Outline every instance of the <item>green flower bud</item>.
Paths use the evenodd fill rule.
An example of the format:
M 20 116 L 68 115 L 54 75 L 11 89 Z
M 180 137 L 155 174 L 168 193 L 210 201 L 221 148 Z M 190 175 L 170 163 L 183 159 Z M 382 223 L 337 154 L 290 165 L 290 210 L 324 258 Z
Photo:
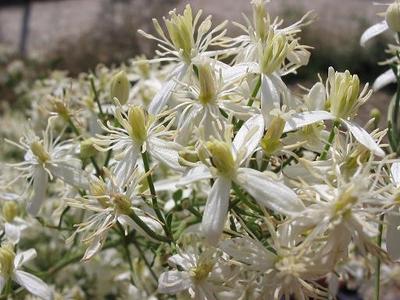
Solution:
M 41 163 L 45 163 L 46 161 L 50 160 L 50 156 L 49 154 L 44 148 L 41 142 L 39 141 L 34 141 L 30 146 L 30 148 L 32 152 L 37 158 Z
M 199 101 L 204 105 L 215 102 L 217 93 L 216 88 L 216 81 L 215 74 L 211 67 L 209 63 L 205 62 L 205 63 L 200 64 L 196 67 L 198 67 L 198 73 L 200 88 Z
M 389 6 L 386 12 L 386 14 L 385 18 L 389 28 L 393 31 L 396 32 L 400 32 L 400 3 L 397 1 L 396 1 L 390 5 Z
M 147 135 L 147 117 L 145 112 L 142 107 L 136 106 L 134 106 L 129 108 L 128 113 L 128 120 L 131 127 L 130 133 L 131 137 L 132 137 L 138 141 L 143 143 L 146 139 Z
M 87 159 L 96 155 L 97 153 L 97 151 L 94 146 L 94 139 L 92 138 L 90 138 L 85 140 L 80 143 L 80 155 L 81 159 Z
M 18 217 L 19 212 L 19 208 L 17 203 L 14 201 L 6 201 L 3 206 L 2 208 L 2 212 L 4 219 L 8 222 L 12 222 L 17 215 Z
M 235 173 L 236 169 L 235 161 L 231 152 L 231 148 L 229 144 L 225 142 L 217 141 L 219 140 L 215 140 L 206 143 L 206 147 L 208 151 L 211 155 L 211 159 L 212 163 L 219 172 L 224 175 L 230 177 Z
M 261 146 L 267 156 L 270 156 L 281 149 L 281 139 L 286 122 L 284 119 L 278 116 L 275 116 L 271 121 L 269 128 L 268 128 L 266 133 L 261 141 Z
M 112 100 L 115 96 L 121 104 L 125 104 L 128 101 L 130 89 L 130 84 L 126 74 L 125 71 L 121 71 L 112 77 L 110 93 Z

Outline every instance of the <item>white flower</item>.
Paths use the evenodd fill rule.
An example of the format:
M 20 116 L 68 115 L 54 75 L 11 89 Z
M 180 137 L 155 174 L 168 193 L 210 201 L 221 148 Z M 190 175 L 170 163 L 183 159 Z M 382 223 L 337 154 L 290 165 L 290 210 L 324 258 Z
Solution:
M 214 183 L 208 197 L 202 220 L 202 229 L 209 243 L 213 244 L 217 244 L 224 227 L 229 205 L 230 191 L 233 183 L 240 186 L 248 192 L 258 203 L 271 209 L 275 212 L 286 215 L 295 215 L 304 209 L 303 203 L 298 198 L 295 192 L 290 189 L 268 174 L 242 166 L 252 154 L 258 145 L 263 134 L 264 129 L 264 121 L 261 115 L 256 115 L 248 120 L 239 131 L 232 143 L 215 140 L 206 143 L 206 150 L 210 157 L 210 161 L 205 161 L 208 168 L 203 165 L 196 167 L 188 172 L 185 177 L 181 179 L 180 184 L 184 185 L 188 183 L 203 179 L 214 178 Z
M 46 198 L 46 192 L 49 179 L 58 178 L 64 182 L 76 188 L 80 188 L 84 189 L 88 187 L 87 174 L 81 168 L 81 161 L 73 156 L 74 147 L 69 140 L 60 142 L 61 136 L 54 138 L 52 133 L 51 118 L 43 135 L 43 140 L 36 136 L 29 128 L 19 143 L 8 141 L 26 152 L 24 158 L 26 161 L 9 165 L 20 171 L 20 176 L 29 180 L 30 184 L 33 184 L 33 195 L 27 207 L 28 212 L 33 215 L 37 215 L 43 202 Z
M 200 254 L 200 255 L 189 252 L 172 255 L 168 260 L 169 264 L 175 268 L 179 268 L 179 270 L 173 270 L 162 273 L 159 278 L 158 292 L 162 293 L 175 294 L 187 290 L 193 298 L 201 300 L 216 300 L 215 292 L 212 284 L 209 280 L 212 272 L 213 272 L 216 260 L 214 257 L 212 250 L 208 250 Z
M 53 299 L 53 294 L 51 290 L 47 285 L 47 284 L 37 277 L 31 274 L 24 271 L 20 270 L 23 264 L 37 256 L 36 255 L 36 251 L 34 249 L 30 249 L 26 251 L 15 254 L 11 245 L 7 244 L 3 244 L 0 249 L 0 292 L 2 292 L 5 286 L 10 279 L 14 281 L 34 295 L 38 296 L 42 299 L 48 300 Z

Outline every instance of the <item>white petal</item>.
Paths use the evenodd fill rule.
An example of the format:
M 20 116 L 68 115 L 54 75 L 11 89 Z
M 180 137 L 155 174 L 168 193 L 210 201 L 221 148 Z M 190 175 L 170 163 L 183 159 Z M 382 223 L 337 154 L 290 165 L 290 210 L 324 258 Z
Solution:
M 243 263 L 253 270 L 264 272 L 274 267 L 276 260 L 276 255 L 264 248 L 262 244 L 256 241 L 249 238 L 234 238 L 222 242 L 219 248 L 234 258 L 234 259 Z
M 175 294 L 181 291 L 187 290 L 191 287 L 192 283 L 190 276 L 187 272 L 173 271 L 169 271 L 161 274 L 159 278 L 158 287 L 158 292 L 162 293 Z
M 103 245 L 104 239 L 101 235 L 98 235 L 91 241 L 89 246 L 86 250 L 84 256 L 82 257 L 82 261 L 85 261 L 89 260 L 100 251 Z
M 249 63 L 241 63 L 229 68 L 226 68 L 222 70 L 222 76 L 225 82 L 233 81 L 237 80 L 246 75 L 250 73 L 258 73 L 259 69 L 259 65 L 257 63 L 251 62 L 247 62 Z
M 374 91 L 375 90 L 376 91 L 382 88 L 391 83 L 395 83 L 397 80 L 395 74 L 392 69 L 389 69 L 377 77 L 372 87 Z
M 372 151 L 375 155 L 380 156 L 384 156 L 385 154 L 384 152 L 378 145 L 367 131 L 357 124 L 353 123 L 350 122 L 342 119 L 342 121 L 347 127 L 351 132 L 357 141 L 368 149 Z
M 22 252 L 17 253 L 14 260 L 14 267 L 17 269 L 24 264 L 29 261 L 33 259 L 37 256 L 37 254 L 36 250 L 32 248 L 32 249 L 27 250 Z
M 181 146 L 178 144 L 173 142 L 169 142 L 162 140 L 158 138 L 153 137 L 148 140 L 148 150 L 151 156 L 158 161 L 165 164 L 171 168 L 176 171 L 183 171 L 184 167 L 180 165 L 179 160 L 179 156 L 178 152 Z
M 209 170 L 206 166 L 202 165 L 199 166 L 191 169 L 177 182 L 177 186 L 185 186 L 191 183 L 201 180 L 213 178 Z
M 212 245 L 216 245 L 218 242 L 224 228 L 225 223 L 227 215 L 229 204 L 229 199 L 231 184 L 231 180 L 223 177 L 218 177 L 214 183 L 208 196 L 207 202 L 204 211 L 202 220 L 201 229 L 208 242 Z
M 295 215 L 304 210 L 304 206 L 302 202 L 292 190 L 282 183 L 275 180 L 265 174 L 253 169 L 247 168 L 239 168 L 237 176 L 237 181 L 256 201 L 278 213 L 286 215 Z
M 262 115 L 259 114 L 252 117 L 244 123 L 240 129 L 237 133 L 233 141 L 233 148 L 236 153 L 241 153 L 243 156 L 240 157 L 242 162 L 248 158 L 254 151 L 258 145 L 264 133 L 264 119 Z
M 287 132 L 295 130 L 305 126 L 325 120 L 329 120 L 335 118 L 331 113 L 324 111 L 312 111 L 308 112 L 304 112 L 293 114 L 287 121 L 283 132 Z
M 154 182 L 154 186 L 156 191 L 158 192 L 167 191 L 174 191 L 177 189 L 176 184 L 178 183 L 179 177 L 172 177 L 172 178 L 157 180 L 159 181 Z
M 18 270 L 14 272 L 14 277 L 15 281 L 31 293 L 43 299 L 52 299 L 52 294 L 53 294 L 51 290 L 48 286 L 47 284 L 37 277 L 33 275 L 23 271 Z
M 392 182 L 394 183 L 397 188 L 400 184 L 400 162 L 394 162 L 391 167 Z
M 161 112 L 161 111 L 168 102 L 177 84 L 177 80 L 181 80 L 186 73 L 187 71 L 188 66 L 186 65 L 179 65 L 181 66 L 177 66 L 177 68 L 171 79 L 165 84 L 163 86 L 159 92 L 155 95 L 149 106 L 148 111 L 151 115 L 156 115 Z
M 12 242 L 14 245 L 18 243 L 19 242 L 22 228 L 11 223 L 5 223 L 4 227 L 5 233 L 5 234 L 10 242 Z
M 66 163 L 58 163 L 53 165 L 48 166 L 48 168 L 53 175 L 68 184 L 77 188 L 87 189 L 89 185 L 88 179 L 89 177 L 87 173 L 80 168 Z
M 196 120 L 199 113 L 202 109 L 202 105 L 194 105 L 187 111 L 183 111 L 185 112 L 181 114 L 179 123 L 177 127 L 177 132 L 176 136 L 175 141 L 176 142 L 183 146 L 187 144 L 188 143 L 193 132 L 193 127 L 196 123 Z
M 189 253 L 184 253 L 180 254 L 176 254 L 168 258 L 168 262 L 171 266 L 175 267 L 179 266 L 185 270 L 189 270 L 194 267 L 196 266 L 196 258 L 193 254 Z
M 34 216 L 35 216 L 39 213 L 40 208 L 46 197 L 46 193 L 48 182 L 48 175 L 44 169 L 40 167 L 38 167 L 34 170 L 33 179 L 33 196 L 28 204 L 27 209 L 28 213 Z
M 119 161 L 116 162 L 114 173 L 115 171 L 115 177 L 117 181 L 117 184 L 121 186 L 125 184 L 132 174 L 134 170 L 139 156 L 140 150 L 138 147 L 132 146 L 127 152 L 123 159 Z
M 270 116 L 270 112 L 275 108 L 280 107 L 280 96 L 278 91 L 274 84 L 270 78 L 264 74 L 262 74 L 261 81 L 261 109 L 267 124 L 271 118 Z
M 386 21 L 382 21 L 378 23 L 373 25 L 366 30 L 362 35 L 360 39 L 360 45 L 364 47 L 367 41 L 378 35 L 382 33 L 388 29 L 388 25 L 387 25 Z
M 396 229 L 400 226 L 400 215 L 397 213 L 393 212 L 389 212 L 387 215 L 387 221 L 388 225 L 387 226 L 386 247 L 389 255 L 392 260 L 396 260 L 400 259 L 400 230 Z
M 324 108 L 326 97 L 326 91 L 324 86 L 321 82 L 317 82 L 310 90 L 309 93 L 306 98 L 306 101 L 310 110 L 323 110 Z

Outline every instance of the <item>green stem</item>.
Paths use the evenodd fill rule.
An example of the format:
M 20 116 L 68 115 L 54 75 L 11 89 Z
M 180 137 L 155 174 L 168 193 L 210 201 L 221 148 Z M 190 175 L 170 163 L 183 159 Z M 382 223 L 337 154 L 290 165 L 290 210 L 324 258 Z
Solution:
M 379 257 L 380 256 L 376 257 L 376 266 L 375 287 L 375 291 L 374 300 L 379 300 L 380 298 L 380 281 L 381 265 L 381 261 Z M 383 227 L 384 215 L 383 213 L 380 217 L 380 221 L 378 231 L 379 229 L 379 233 L 377 239 L 377 244 L 379 248 L 381 248 L 383 231 Z
M 90 80 L 90 82 L 92 90 L 94 94 L 94 99 L 97 104 L 99 110 L 99 114 L 101 119 L 104 119 L 104 114 L 99 100 L 98 93 L 96 89 L 93 77 L 91 75 Z
M 328 138 L 328 142 L 325 146 L 323 151 L 320 156 L 319 160 L 325 160 L 327 159 L 327 155 L 330 148 L 332 144 L 336 133 L 335 134 L 335 129 L 339 127 L 340 125 L 340 121 L 336 120 L 335 120 L 332 126 L 332 128 L 330 132 L 330 134 Z
M 139 253 L 140 256 L 143 260 L 145 264 L 149 270 L 152 276 L 156 283 L 157 281 L 158 283 L 158 277 L 153 270 L 151 265 L 147 259 L 144 252 L 143 251 L 140 246 L 134 238 L 134 236 L 132 242 L 135 247 Z
M 248 102 L 247 105 L 249 107 L 253 105 L 255 99 L 260 89 L 261 85 L 261 75 L 259 75 L 258 78 L 257 82 L 252 92 L 251 97 Z M 245 121 L 241 120 L 236 124 L 236 128 L 234 129 L 239 130 L 244 123 L 244 122 Z
M 154 185 L 152 176 L 150 170 L 149 157 L 147 151 L 143 152 L 142 153 L 142 158 L 144 166 L 145 171 L 147 174 L 147 180 L 151 194 L 152 204 L 154 210 L 156 214 L 158 219 L 162 222 L 164 230 L 167 236 L 172 240 L 172 235 L 167 225 L 166 221 L 162 212 L 159 206 L 156 191 Z
M 132 209 L 129 215 L 130 219 L 131 217 L 135 223 L 142 229 L 152 238 L 161 242 L 165 242 L 169 243 L 172 241 L 167 237 L 163 236 L 156 233 L 143 221 L 140 218 L 134 211 L 133 209 Z
M 130 280 L 132 285 L 135 285 L 134 279 L 133 278 L 134 270 L 130 252 L 129 247 L 129 239 L 125 234 L 124 230 L 120 223 L 117 223 L 120 235 L 123 240 L 123 246 L 122 244 L 125 254 L 126 258 L 128 262 L 129 268 L 131 273 L 130 276 Z

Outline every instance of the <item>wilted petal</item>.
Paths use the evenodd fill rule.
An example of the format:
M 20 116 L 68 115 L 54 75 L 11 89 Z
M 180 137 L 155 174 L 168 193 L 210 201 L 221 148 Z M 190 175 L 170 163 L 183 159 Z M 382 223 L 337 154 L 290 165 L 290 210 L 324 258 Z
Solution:
M 208 196 L 206 205 L 203 214 L 201 229 L 208 242 L 212 245 L 216 245 L 218 242 L 223 230 L 225 223 L 228 210 L 229 203 L 229 199 L 231 184 L 231 180 L 223 177 L 218 177 L 214 183 L 210 192 Z
M 392 69 L 389 69 L 377 77 L 372 87 L 374 91 L 375 90 L 376 91 L 382 88 L 391 83 L 395 83 L 397 80 L 395 74 Z
M 353 135 L 356 140 L 361 144 L 378 156 L 384 156 L 385 154 L 384 152 L 378 145 L 367 131 L 357 124 L 353 123 L 350 122 L 342 119 L 342 121 L 347 127 Z
M 38 167 L 34 170 L 33 179 L 33 196 L 28 204 L 27 209 L 28 213 L 35 216 L 37 215 L 40 209 L 40 208 L 46 197 L 46 193 L 48 182 L 48 175 L 44 169 L 40 167 Z
M 49 288 L 47 284 L 37 277 L 33 275 L 23 271 L 18 270 L 14 272 L 14 277 L 15 281 L 31 293 L 43 299 L 52 299 L 52 292 L 50 288 Z
M 387 214 L 387 226 L 386 247 L 389 255 L 392 260 L 396 260 L 400 259 L 400 230 L 397 229 L 400 225 L 400 216 L 398 212 L 397 213 L 392 211 Z
M 240 157 L 242 161 L 241 162 L 245 161 L 254 151 L 258 145 L 264 133 L 264 119 L 262 115 L 259 114 L 252 117 L 245 122 L 237 133 L 233 141 L 233 148 L 236 154 L 244 150 L 243 156 Z
M 187 290 L 191 287 L 192 283 L 190 275 L 186 272 L 174 271 L 169 271 L 161 274 L 159 278 L 158 287 L 158 292 L 163 293 L 171 294 L 175 294 L 181 291 Z
M 95 237 L 94 238 L 91 242 L 88 248 L 87 248 L 83 257 L 82 260 L 85 261 L 89 260 L 100 251 L 103 245 L 104 239 L 104 237 L 100 235 L 99 235 Z
M 378 23 L 373 25 L 366 30 L 362 35 L 360 39 L 360 45 L 364 47 L 367 41 L 378 35 L 382 33 L 388 29 L 388 25 L 387 25 L 386 21 L 382 21 Z
M 157 115 L 162 110 L 169 100 L 171 96 L 173 91 L 177 84 L 177 81 L 181 80 L 186 73 L 187 71 L 188 66 L 186 65 L 182 65 L 178 66 L 171 79 L 165 84 L 164 85 L 159 92 L 155 95 L 148 108 L 148 112 L 153 115 Z
M 286 122 L 285 129 L 284 127 L 284 132 L 287 132 L 295 130 L 305 126 L 319 122 L 324 120 L 328 120 L 336 118 L 330 113 L 325 111 L 310 111 L 308 112 L 304 112 L 293 114 Z
M 271 178 L 267 175 L 256 170 L 248 168 L 239 168 L 236 180 L 241 187 L 245 189 L 256 201 L 278 213 L 286 215 L 295 215 L 304 210 L 304 205 L 294 192 L 284 184 Z

